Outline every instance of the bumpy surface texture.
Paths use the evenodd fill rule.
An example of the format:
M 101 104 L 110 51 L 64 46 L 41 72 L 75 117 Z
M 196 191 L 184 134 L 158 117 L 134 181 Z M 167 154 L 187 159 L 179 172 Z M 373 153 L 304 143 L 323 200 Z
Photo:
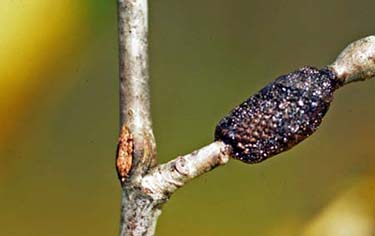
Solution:
M 328 69 L 319 70 L 311 67 L 304 67 L 296 71 L 278 78 L 260 91 L 235 108 L 225 117 L 218 123 L 215 133 L 215 139 L 220 140 L 232 146 L 233 151 L 232 153 L 233 157 L 247 163 L 255 163 L 260 162 L 279 153 L 289 149 L 309 136 L 316 131 L 329 107 L 330 103 L 333 98 L 333 93 L 340 85 L 334 73 Z

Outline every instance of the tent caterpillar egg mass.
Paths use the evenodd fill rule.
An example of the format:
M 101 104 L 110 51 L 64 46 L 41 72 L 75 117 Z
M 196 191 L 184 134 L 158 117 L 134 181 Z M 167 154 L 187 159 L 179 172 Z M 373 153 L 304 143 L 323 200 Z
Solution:
M 304 67 L 296 71 L 279 77 L 261 90 L 236 107 L 225 117 L 219 121 L 215 131 L 215 140 L 220 140 L 232 147 L 232 153 L 233 157 L 247 163 L 257 163 L 291 148 L 309 136 L 316 131 L 328 109 L 333 97 L 334 91 L 342 85 L 341 81 L 336 79 L 336 74 L 328 68 L 319 70 L 312 67 Z

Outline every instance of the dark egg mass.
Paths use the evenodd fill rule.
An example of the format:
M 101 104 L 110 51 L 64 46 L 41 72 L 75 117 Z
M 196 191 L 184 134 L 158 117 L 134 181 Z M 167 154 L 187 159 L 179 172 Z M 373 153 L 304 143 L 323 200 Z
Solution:
M 279 77 L 254 95 L 235 108 L 225 117 L 218 123 L 215 133 L 215 140 L 221 140 L 232 147 L 232 153 L 233 157 L 247 163 L 255 163 L 260 162 L 279 153 L 289 149 L 309 136 L 316 131 L 329 107 L 332 100 L 334 91 L 341 85 L 334 72 L 327 68 L 319 70 L 312 67 L 304 67 L 296 71 Z

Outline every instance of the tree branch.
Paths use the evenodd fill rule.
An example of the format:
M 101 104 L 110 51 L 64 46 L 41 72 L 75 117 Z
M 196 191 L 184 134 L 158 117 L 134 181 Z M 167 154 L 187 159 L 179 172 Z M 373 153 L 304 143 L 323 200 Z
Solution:
M 147 18 L 147 0 L 118 0 L 120 83 L 120 120 L 121 128 L 116 160 L 116 165 L 120 181 L 122 185 L 122 200 L 120 230 L 120 236 L 154 236 L 156 223 L 162 206 L 169 198 L 171 194 L 191 180 L 213 169 L 218 166 L 226 164 L 234 154 L 233 145 L 219 140 L 189 154 L 177 158 L 165 164 L 156 166 L 155 152 L 155 143 L 151 125 L 150 108 L 148 62 L 147 49 L 148 45 L 147 40 L 148 25 Z M 335 79 L 339 80 L 340 85 L 373 77 L 375 73 L 375 36 L 370 36 L 352 43 L 344 50 L 333 64 L 327 67 L 329 71 L 309 68 L 293 73 L 283 79 L 294 81 L 300 77 L 306 80 L 306 73 L 310 73 L 314 76 L 320 75 L 324 79 L 335 84 Z M 236 148 L 244 152 L 237 155 L 238 159 L 251 163 L 251 156 L 250 149 L 245 148 L 242 141 L 247 140 L 252 143 L 252 138 L 259 138 L 270 150 L 270 156 L 277 146 L 270 146 L 265 139 L 269 138 L 280 130 L 272 130 L 268 133 L 258 134 L 258 126 L 250 129 L 246 126 L 258 125 L 267 126 L 264 130 L 268 129 L 279 128 L 276 123 L 272 123 L 272 127 L 261 121 L 248 124 L 249 120 L 230 120 L 234 117 L 228 117 L 225 121 L 235 126 L 220 130 L 220 135 L 227 135 L 229 139 L 236 141 Z M 258 107 L 250 107 L 246 102 L 245 110 L 235 115 L 242 117 L 257 112 Z M 285 147 L 279 147 L 278 153 L 286 150 L 297 144 L 300 140 L 291 140 L 285 139 L 287 143 Z M 272 99 L 278 99 L 285 94 L 270 94 Z M 325 112 L 323 108 L 324 112 L 314 115 L 319 115 L 319 120 L 315 120 L 315 125 L 319 123 Z M 296 118 L 295 113 L 288 117 L 288 122 Z M 230 133 L 234 128 L 243 133 Z M 272 84 L 263 93 L 273 89 Z M 297 105 L 303 106 L 303 101 L 298 101 Z M 259 150 L 259 155 L 269 155 Z M 318 88 L 317 92 L 322 92 L 323 88 Z M 309 83 L 314 83 L 309 76 Z M 314 132 L 316 127 L 308 131 Z M 267 159 L 261 157 L 260 161 Z M 336 88 L 331 88 L 333 93 Z M 297 87 L 301 85 L 297 81 Z M 314 84 L 311 88 L 317 88 Z M 248 134 L 254 136 L 249 138 Z M 325 100 L 321 99 L 324 104 Z
M 154 199 L 162 202 L 168 199 L 171 194 L 191 180 L 213 169 L 218 166 L 226 164 L 230 158 L 231 148 L 219 140 L 191 153 L 177 158 L 167 163 L 158 166 L 152 169 L 149 174 L 143 177 L 142 184 L 143 191 Z
M 147 0 L 118 0 L 118 13 L 119 45 L 120 79 L 120 120 L 122 136 L 129 136 L 126 147 L 132 149 L 132 161 L 127 161 L 123 158 L 119 158 L 117 165 L 118 172 L 122 182 L 129 181 L 132 177 L 136 178 L 144 173 L 149 169 L 155 158 L 155 143 L 151 123 L 150 109 L 149 88 L 148 55 L 148 41 L 147 37 L 148 29 L 148 17 Z M 127 153 L 129 149 L 121 150 L 124 146 L 119 146 L 120 151 Z
M 122 200 L 120 230 L 120 236 L 134 235 L 153 235 L 157 218 L 160 213 L 155 206 L 152 199 L 138 190 L 137 186 L 142 177 L 155 163 L 155 143 L 151 124 L 149 90 L 148 53 L 148 41 L 147 37 L 148 29 L 148 17 L 147 0 L 118 0 L 118 19 L 119 41 L 120 109 L 120 124 L 121 128 L 116 161 L 117 170 L 122 186 Z
M 229 160 L 230 147 L 221 142 L 216 142 L 184 156 L 177 157 L 176 159 L 153 168 L 148 175 L 144 176 L 140 184 L 133 184 L 125 183 L 125 187 L 126 191 L 123 191 L 122 202 L 122 207 L 121 230 L 120 236 L 138 236 L 142 235 L 150 236 L 154 235 L 157 220 L 161 212 L 161 207 L 169 198 L 172 193 L 180 187 L 184 185 L 189 181 L 200 175 L 210 171 L 220 165 L 226 164 Z

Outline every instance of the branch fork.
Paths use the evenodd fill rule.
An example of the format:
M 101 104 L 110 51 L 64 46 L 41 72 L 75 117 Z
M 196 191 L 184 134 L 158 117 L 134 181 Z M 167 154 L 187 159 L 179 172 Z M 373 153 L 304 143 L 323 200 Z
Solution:
M 161 213 L 161 207 L 176 190 L 195 178 L 229 162 L 230 158 L 233 154 L 233 147 L 219 140 L 189 154 L 178 157 L 164 164 L 156 165 L 156 146 L 152 129 L 150 109 L 148 61 L 148 44 L 147 40 L 148 28 L 148 17 L 147 0 L 118 0 L 120 87 L 120 122 L 121 128 L 116 161 L 117 172 L 122 186 L 122 200 L 120 230 L 120 236 L 154 236 L 157 219 Z M 339 80 L 344 84 L 371 78 L 375 76 L 375 36 L 370 36 L 359 40 L 349 45 L 328 68 L 335 73 L 335 78 Z

